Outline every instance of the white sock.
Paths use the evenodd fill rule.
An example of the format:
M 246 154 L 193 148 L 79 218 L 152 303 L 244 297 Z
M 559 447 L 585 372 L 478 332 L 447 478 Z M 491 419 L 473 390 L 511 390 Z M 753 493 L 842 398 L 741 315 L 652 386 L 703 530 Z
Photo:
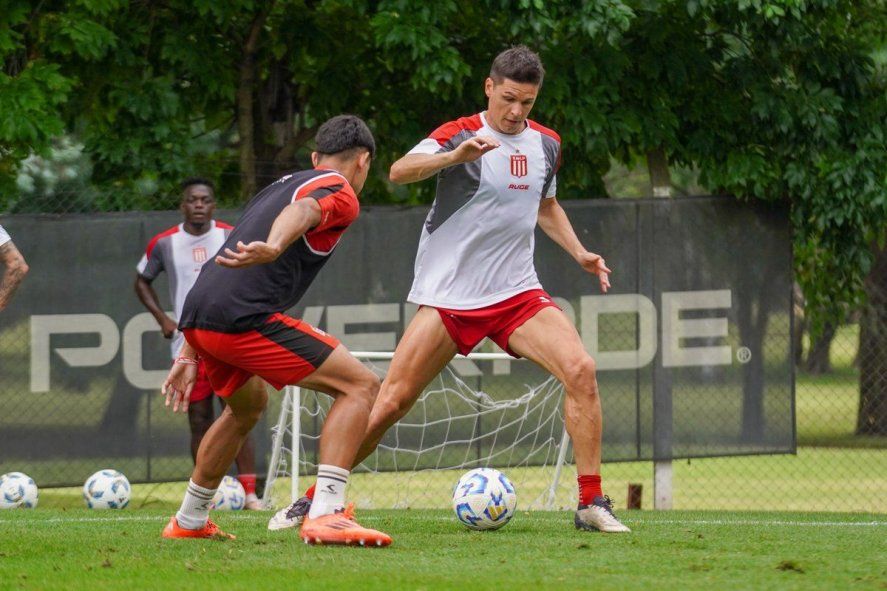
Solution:
M 350 473 L 350 471 L 331 465 L 319 465 L 314 496 L 308 517 L 311 519 L 333 513 L 337 510 L 344 508 L 345 498 L 345 490 Z
M 217 489 L 208 489 L 195 484 L 193 480 L 189 480 L 189 484 L 182 505 L 176 515 L 177 522 L 181 528 L 194 530 L 201 529 L 206 525 L 212 501 Z

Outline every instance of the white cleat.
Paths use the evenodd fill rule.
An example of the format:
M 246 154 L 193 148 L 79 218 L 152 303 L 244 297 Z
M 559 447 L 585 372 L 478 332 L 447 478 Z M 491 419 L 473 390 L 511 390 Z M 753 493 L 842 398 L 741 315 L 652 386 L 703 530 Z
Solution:
M 592 531 L 598 531 L 606 533 L 630 533 L 630 529 L 618 520 L 612 510 L 612 503 L 609 497 L 596 497 L 591 505 L 580 505 L 575 513 L 574 520 L 574 524 L 577 529 Z
M 265 505 L 258 497 L 255 493 L 250 493 L 246 496 L 243 509 L 249 511 L 257 511 L 266 510 L 267 507 Z
M 268 529 L 273 531 L 297 527 L 299 527 L 310 510 L 311 500 L 306 497 L 302 497 L 294 503 L 280 510 L 272 516 L 268 523 Z

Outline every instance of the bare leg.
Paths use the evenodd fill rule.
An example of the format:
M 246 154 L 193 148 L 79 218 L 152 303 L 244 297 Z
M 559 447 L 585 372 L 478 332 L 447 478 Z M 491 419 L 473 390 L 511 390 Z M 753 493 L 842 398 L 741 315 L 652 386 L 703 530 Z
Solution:
M 387 430 L 407 413 L 423 390 L 457 353 L 457 348 L 445 327 L 436 308 L 422 307 L 411 322 L 397 347 L 388 372 L 382 384 L 378 399 L 372 409 L 366 433 L 354 462 L 356 466 L 369 456 L 375 449 Z
M 267 395 L 264 382 L 259 378 L 253 377 L 240 389 L 227 399 L 227 404 L 221 415 L 212 425 L 202 440 L 197 454 L 196 463 L 192 476 L 193 483 L 208 489 L 216 489 L 240 450 L 250 431 L 261 416 L 267 404 Z
M 253 434 L 250 432 L 243 444 L 235 459 L 235 463 L 237 467 L 238 474 L 255 474 L 255 443 Z M 224 399 L 218 398 L 223 410 L 226 406 Z M 216 396 L 212 396 L 209 400 L 216 398 Z
M 572 441 L 577 470 L 579 474 L 600 474 L 601 460 L 602 413 L 597 383 L 595 362 L 586 351 L 574 326 L 561 311 L 553 307 L 546 307 L 513 332 L 507 345 L 515 352 L 535 362 L 557 378 L 564 386 L 566 393 L 564 405 L 566 427 Z
M 197 454 L 201 441 L 209 429 L 212 425 L 215 418 L 212 396 L 211 397 L 195 402 L 190 403 L 188 409 L 188 417 L 191 436 L 191 448 L 192 460 L 196 463 Z
M 323 425 L 320 441 L 319 463 L 331 465 L 350 470 L 367 425 L 369 414 L 379 390 L 379 378 L 352 356 L 345 347 L 340 345 L 317 370 L 300 383 L 301 387 L 324 392 L 333 396 L 335 400 Z
M 236 466 L 239 474 L 256 474 L 255 461 L 255 442 L 253 434 L 251 432 L 247 437 L 235 459 Z

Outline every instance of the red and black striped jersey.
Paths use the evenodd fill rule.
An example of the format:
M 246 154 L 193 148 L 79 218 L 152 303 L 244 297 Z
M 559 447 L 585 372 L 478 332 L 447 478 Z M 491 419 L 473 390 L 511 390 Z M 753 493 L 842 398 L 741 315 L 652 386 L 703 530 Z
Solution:
M 179 324 L 179 328 L 199 328 L 223 332 L 244 332 L 263 324 L 270 315 L 286 311 L 298 302 L 328 259 L 344 232 L 359 215 L 359 202 L 351 186 L 341 174 L 332 170 L 314 169 L 285 176 L 265 188 L 251 200 L 222 248 L 235 250 L 238 242 L 266 241 L 275 220 L 285 207 L 299 199 L 315 199 L 321 208 L 321 222 L 297 240 L 273 262 L 242 269 L 230 269 L 212 262 L 204 266 L 194 286 L 187 296 Z

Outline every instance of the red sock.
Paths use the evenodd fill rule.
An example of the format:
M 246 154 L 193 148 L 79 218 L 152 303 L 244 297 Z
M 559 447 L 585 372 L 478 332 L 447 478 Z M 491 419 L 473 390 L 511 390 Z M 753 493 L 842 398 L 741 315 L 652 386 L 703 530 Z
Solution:
M 243 487 L 246 494 L 254 494 L 256 490 L 256 474 L 240 474 L 237 478 Z
M 316 484 L 312 484 L 312 485 L 309 489 L 308 488 L 304 494 L 304 496 L 308 497 L 309 499 L 313 500 L 315 491 Z
M 578 475 L 579 493 L 580 504 L 585 505 L 591 505 L 595 497 L 603 495 L 601 487 L 601 476 L 597 474 L 592 475 Z

